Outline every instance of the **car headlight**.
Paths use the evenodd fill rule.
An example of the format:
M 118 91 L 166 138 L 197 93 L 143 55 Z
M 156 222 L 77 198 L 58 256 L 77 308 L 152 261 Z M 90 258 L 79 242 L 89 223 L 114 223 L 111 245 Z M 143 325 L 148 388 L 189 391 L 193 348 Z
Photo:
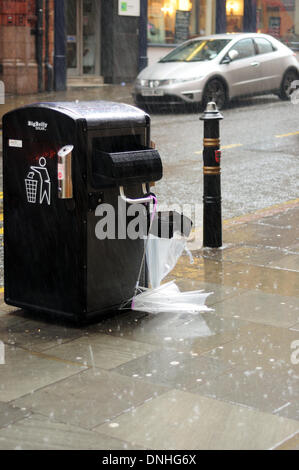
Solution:
M 148 80 L 144 79 L 138 79 L 138 77 L 135 81 L 135 84 L 138 86 L 148 86 Z
M 169 84 L 175 84 L 187 82 L 195 81 L 199 80 L 203 78 L 203 76 L 197 76 L 199 77 L 188 78 L 176 79 L 168 80 Z
M 203 76 L 199 76 L 199 77 L 190 78 L 174 79 L 154 80 L 148 79 L 136 79 L 135 83 L 137 86 L 144 87 L 156 88 L 160 86 L 164 86 L 182 83 L 187 82 L 195 81 L 200 79 L 204 77 Z

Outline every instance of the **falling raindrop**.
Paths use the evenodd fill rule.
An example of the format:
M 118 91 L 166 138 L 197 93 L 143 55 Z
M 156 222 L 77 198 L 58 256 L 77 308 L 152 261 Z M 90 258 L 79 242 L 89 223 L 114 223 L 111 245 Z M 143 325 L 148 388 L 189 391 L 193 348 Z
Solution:
M 115 428 L 119 427 L 119 423 L 113 422 L 111 423 L 109 423 L 109 427 L 114 428 Z

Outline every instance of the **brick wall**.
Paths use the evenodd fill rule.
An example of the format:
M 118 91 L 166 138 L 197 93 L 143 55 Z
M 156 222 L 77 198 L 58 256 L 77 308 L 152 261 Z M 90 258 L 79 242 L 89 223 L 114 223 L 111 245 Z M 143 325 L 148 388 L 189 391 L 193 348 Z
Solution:
M 34 93 L 38 91 L 38 66 L 36 58 L 36 0 L 14 0 L 10 1 L 0 0 L 0 80 L 4 81 L 6 93 L 21 94 Z M 54 29 L 54 0 L 49 0 L 49 62 L 53 65 Z M 45 0 L 44 1 L 43 42 L 43 77 L 42 86 L 45 90 L 46 84 L 45 61 L 45 47 L 46 43 L 45 32 Z

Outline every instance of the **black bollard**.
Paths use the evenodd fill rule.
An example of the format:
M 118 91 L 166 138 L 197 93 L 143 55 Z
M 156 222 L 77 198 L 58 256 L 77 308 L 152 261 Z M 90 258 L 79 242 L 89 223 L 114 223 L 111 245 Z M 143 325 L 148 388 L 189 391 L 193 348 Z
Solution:
M 203 198 L 203 247 L 217 248 L 222 246 L 222 227 L 221 204 L 221 179 L 220 174 L 221 170 L 220 165 L 221 153 L 220 149 L 219 126 L 219 122 L 223 117 L 214 102 L 209 102 L 203 114 L 200 119 L 204 121 L 203 160 L 204 187 Z

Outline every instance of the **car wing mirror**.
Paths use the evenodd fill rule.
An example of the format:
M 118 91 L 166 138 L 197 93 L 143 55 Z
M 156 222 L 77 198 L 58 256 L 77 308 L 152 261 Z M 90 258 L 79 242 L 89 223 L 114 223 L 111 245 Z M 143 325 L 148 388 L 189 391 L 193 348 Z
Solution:
M 229 51 L 228 54 L 229 57 L 231 61 L 235 60 L 239 55 L 238 51 L 233 49 Z

